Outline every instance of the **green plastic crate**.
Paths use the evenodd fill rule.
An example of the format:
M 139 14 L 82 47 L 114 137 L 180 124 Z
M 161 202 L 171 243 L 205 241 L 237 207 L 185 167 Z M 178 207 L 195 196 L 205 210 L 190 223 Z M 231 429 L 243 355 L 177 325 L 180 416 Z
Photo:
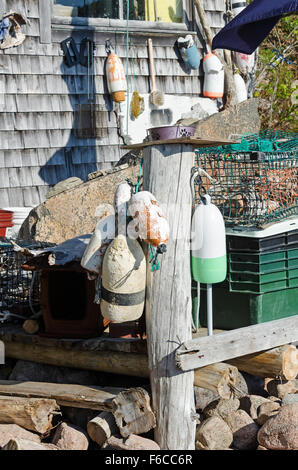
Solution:
M 298 278 L 298 269 L 286 269 L 282 271 L 270 272 L 264 274 L 256 272 L 242 271 L 237 272 L 233 271 L 228 273 L 227 278 L 229 285 L 229 290 L 235 292 L 244 291 L 254 293 L 264 293 L 280 289 L 296 286 L 296 284 L 293 285 L 293 279 Z
M 264 264 L 256 263 L 248 263 L 250 262 L 243 263 L 230 261 L 228 269 L 230 273 L 235 272 L 247 272 L 263 274 L 270 273 L 278 271 L 286 270 L 288 267 L 286 259 L 281 261 L 277 261 L 269 263 L 262 263 Z
M 249 293 L 241 293 L 229 292 L 229 290 L 213 286 L 213 322 L 214 328 L 223 329 L 233 329 L 275 320 L 284 318 L 298 314 L 298 286 L 294 288 L 279 290 L 272 292 L 257 295 Z M 200 325 L 205 327 L 207 326 L 206 295 L 206 291 L 203 287 L 201 290 L 200 309 Z

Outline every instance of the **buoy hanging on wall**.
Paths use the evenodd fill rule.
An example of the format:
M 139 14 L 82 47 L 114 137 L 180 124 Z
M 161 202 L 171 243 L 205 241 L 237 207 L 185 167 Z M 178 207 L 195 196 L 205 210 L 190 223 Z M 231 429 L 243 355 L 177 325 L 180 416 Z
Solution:
M 201 283 L 210 284 L 221 282 L 225 280 L 227 271 L 226 241 L 224 220 L 219 210 L 215 205 L 211 203 L 211 199 L 209 195 L 204 195 L 204 201 L 197 206 L 192 219 L 192 241 L 191 245 L 192 253 L 192 271 L 194 280 Z
M 123 65 L 121 60 L 115 53 L 111 52 L 108 57 L 107 61 L 106 68 L 107 83 L 109 92 L 112 96 L 114 101 L 119 103 L 125 101 L 125 93 L 127 89 L 127 83 L 126 79 Z
M 247 6 L 246 1 L 232 0 L 231 4 L 232 10 L 234 17 L 236 16 Z
M 145 300 L 146 270 L 146 262 L 144 253 L 138 241 L 130 239 L 120 233 L 111 243 L 106 251 L 103 262 L 102 273 L 102 296 L 100 304 L 103 317 L 116 323 L 120 323 L 137 320 L 142 316 Z
M 182 58 L 184 62 L 188 67 L 192 69 L 196 69 L 198 68 L 200 64 L 201 58 L 196 45 L 192 36 L 191 35 L 187 35 L 184 39 L 184 37 L 179 37 L 177 41 L 178 48 Z
M 159 247 L 167 244 L 169 237 L 169 225 L 155 197 L 149 191 L 142 191 L 133 195 L 128 205 L 129 212 L 133 219 L 128 226 L 128 235 L 132 238 L 139 238 L 154 247 Z
M 234 74 L 234 79 L 236 95 L 237 103 L 240 103 L 246 100 L 247 100 L 247 91 L 245 83 L 243 79 L 240 74 Z
M 204 81 L 203 92 L 203 96 L 211 98 L 211 99 L 222 98 L 224 94 L 224 71 L 223 66 L 221 62 L 216 55 L 212 53 L 207 53 L 203 59 Z

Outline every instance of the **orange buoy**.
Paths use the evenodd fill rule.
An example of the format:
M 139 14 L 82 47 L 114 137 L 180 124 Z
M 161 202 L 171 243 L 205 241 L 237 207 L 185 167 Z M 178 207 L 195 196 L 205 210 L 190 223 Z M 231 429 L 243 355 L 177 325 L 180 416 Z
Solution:
M 123 65 L 121 60 L 115 53 L 110 53 L 107 60 L 106 70 L 108 89 L 113 98 L 114 101 L 119 103 L 125 101 L 125 93 L 127 89 L 127 83 L 126 79 Z

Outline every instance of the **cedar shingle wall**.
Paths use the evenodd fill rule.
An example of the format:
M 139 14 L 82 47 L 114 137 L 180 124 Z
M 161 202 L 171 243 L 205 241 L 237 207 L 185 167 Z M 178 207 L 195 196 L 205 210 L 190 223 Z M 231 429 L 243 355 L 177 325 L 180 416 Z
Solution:
M 103 77 L 106 54 L 104 45 L 107 38 L 111 39 L 117 53 L 123 60 L 126 56 L 125 34 L 107 33 L 79 28 L 61 28 L 57 25 L 52 25 L 52 44 L 41 44 L 39 40 L 39 13 L 38 0 L 0 0 L 0 13 L 11 10 L 22 13 L 29 22 L 22 30 L 26 35 L 26 39 L 22 45 L 0 52 L 0 89 L 5 91 L 4 98 L 0 100 L 0 207 L 37 205 L 44 200 L 48 187 L 70 176 L 77 176 L 86 180 L 89 173 L 99 169 L 108 168 L 125 153 L 118 146 L 124 142 L 118 135 L 116 117 L 113 111 L 108 112 L 106 90 Z M 95 61 L 95 81 L 96 103 L 102 105 L 101 120 L 103 130 L 101 139 L 78 139 L 74 133 L 75 119 L 74 111 L 79 103 L 87 103 L 87 69 L 79 65 L 69 68 L 64 64 L 60 42 L 71 35 L 78 45 L 86 35 L 96 42 Z M 182 95 L 199 95 L 201 91 L 201 69 L 186 75 L 178 61 L 173 47 L 176 37 L 153 37 L 157 88 L 169 94 Z M 149 93 L 149 78 L 148 55 L 146 43 L 147 36 L 131 35 L 131 45 L 130 54 L 129 71 L 132 85 L 141 93 Z M 215 32 L 223 25 L 224 0 L 205 0 L 206 11 Z

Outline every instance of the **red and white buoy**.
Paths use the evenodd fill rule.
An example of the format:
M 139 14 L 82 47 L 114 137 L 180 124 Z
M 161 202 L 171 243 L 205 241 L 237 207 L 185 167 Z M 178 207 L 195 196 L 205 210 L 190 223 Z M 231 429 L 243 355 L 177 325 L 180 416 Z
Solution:
M 109 92 L 112 96 L 114 101 L 119 103 L 125 101 L 125 93 L 127 89 L 127 83 L 126 79 L 123 65 L 121 60 L 115 53 L 111 52 L 108 57 L 107 61 L 106 68 L 107 83 Z
M 224 71 L 222 63 L 216 55 L 212 53 L 207 53 L 203 59 L 204 81 L 203 92 L 203 96 L 213 99 L 222 98 L 224 94 Z

